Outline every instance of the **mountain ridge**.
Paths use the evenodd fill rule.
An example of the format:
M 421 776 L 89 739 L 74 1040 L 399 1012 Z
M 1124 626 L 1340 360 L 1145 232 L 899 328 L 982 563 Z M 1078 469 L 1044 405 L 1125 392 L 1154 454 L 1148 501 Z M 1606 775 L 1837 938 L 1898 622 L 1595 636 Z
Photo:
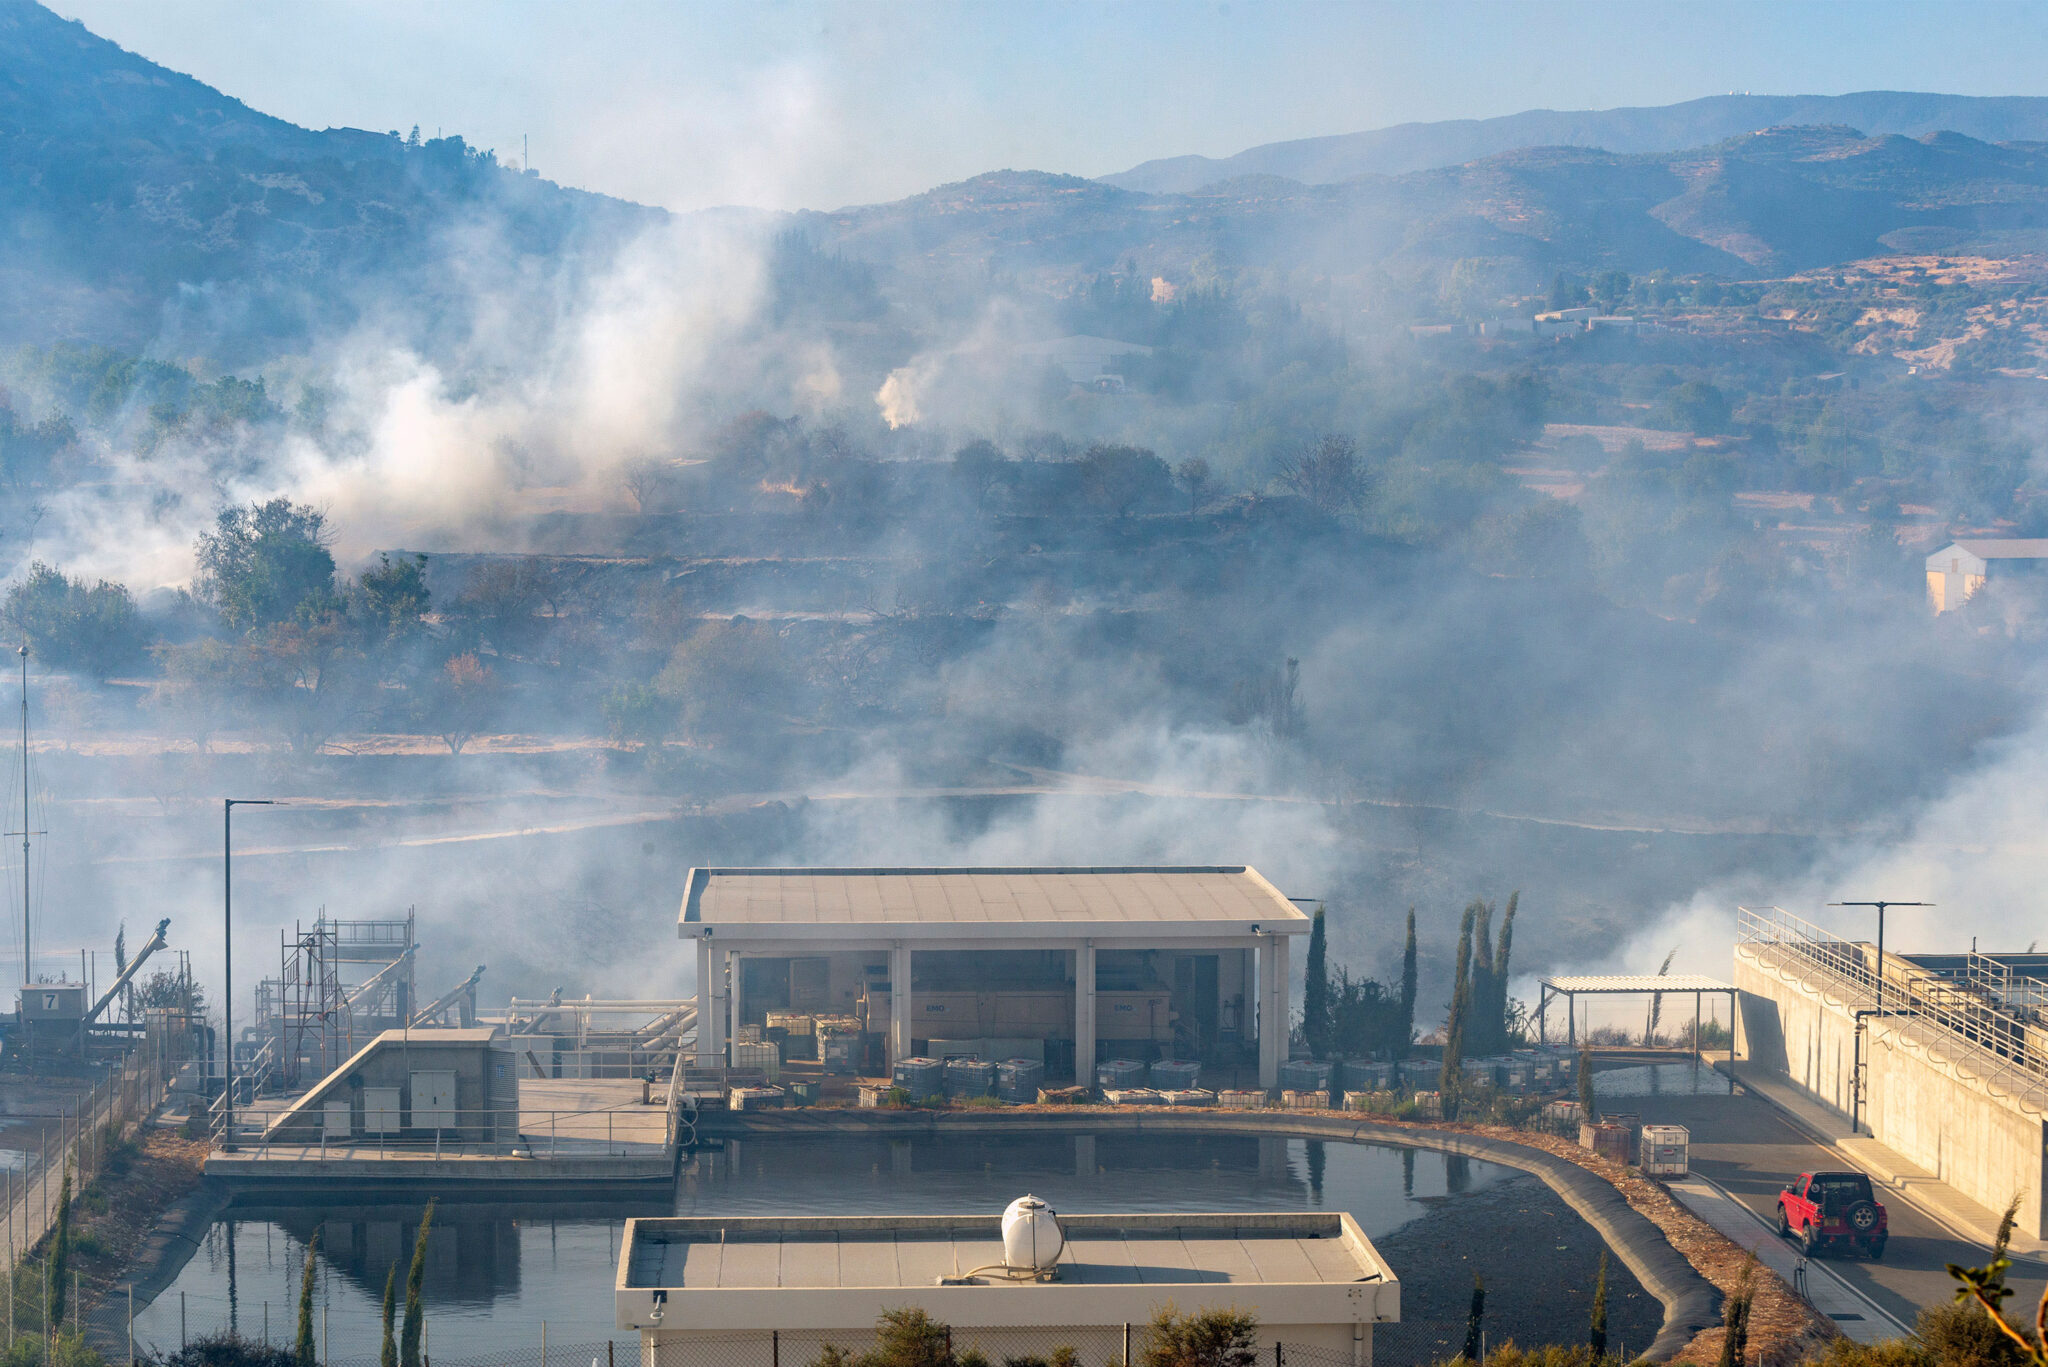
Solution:
M 1932 92 L 1865 91 L 1835 96 L 1713 96 L 1666 106 L 1633 106 L 1591 111 L 1530 110 L 1494 118 L 1403 123 L 1380 129 L 1262 144 L 1221 159 L 1192 155 L 1155 159 L 1098 179 L 1121 188 L 1156 193 L 1189 193 L 1214 182 L 1254 174 L 1275 175 L 1309 184 L 1333 184 L 1365 174 L 1395 175 L 1442 168 L 1517 149 L 1540 146 L 1592 146 L 1618 153 L 1675 152 L 1772 126 L 1842 124 L 1875 136 L 1893 133 L 1914 137 L 1945 130 L 1993 143 L 2048 140 L 2048 97 L 1950 95 Z

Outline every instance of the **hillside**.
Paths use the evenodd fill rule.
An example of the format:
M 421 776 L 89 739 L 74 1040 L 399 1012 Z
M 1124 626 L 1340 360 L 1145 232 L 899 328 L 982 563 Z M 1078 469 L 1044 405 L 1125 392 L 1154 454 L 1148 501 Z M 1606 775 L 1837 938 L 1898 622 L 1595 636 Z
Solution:
M 1226 180 L 1256 175 L 1279 176 L 1309 184 L 1331 184 L 1364 175 L 1396 175 L 1449 166 L 1522 148 L 1545 146 L 1594 147 L 1622 153 L 1663 153 L 1714 143 L 1762 128 L 1781 125 L 1847 125 L 1878 135 L 1920 136 L 1944 130 L 1989 142 L 2048 140 L 2048 99 L 2037 97 L 1972 97 L 1927 93 L 1875 91 L 1835 96 L 1715 96 L 1667 106 L 1586 111 L 1535 110 L 1492 119 L 1410 123 L 1371 131 L 1266 144 L 1223 158 L 1184 156 L 1153 160 L 1101 180 L 1120 188 L 1160 194 L 1185 193 Z
M 558 186 L 506 167 L 456 137 L 419 142 L 355 129 L 306 130 L 250 109 L 207 85 L 138 57 L 27 0 L 0 0 L 0 301 L 0 343 L 68 338 L 134 346 L 164 336 L 199 349 L 289 343 L 401 293 L 429 301 L 448 289 L 440 246 L 452 232 L 488 230 L 505 245 L 498 267 L 515 271 L 518 257 L 573 257 L 587 241 L 609 241 L 659 212 Z
M 2023 244 L 2048 224 L 2048 146 L 1992 144 L 1949 132 L 1911 138 L 1830 126 L 1770 129 L 1675 153 L 1639 154 L 1565 147 L 1522 149 L 1448 168 L 1320 186 L 1272 177 L 1237 178 L 1185 195 L 1149 195 L 1070 177 L 1001 171 L 899 202 L 803 217 L 828 246 L 874 265 L 886 279 L 977 278 L 990 269 L 1052 289 L 1131 259 L 1164 273 L 1303 272 L 1339 280 L 1378 270 L 1426 280 L 1471 261 L 1527 290 L 1561 270 L 1756 276 L 1810 269 L 1899 249 L 1942 251 Z

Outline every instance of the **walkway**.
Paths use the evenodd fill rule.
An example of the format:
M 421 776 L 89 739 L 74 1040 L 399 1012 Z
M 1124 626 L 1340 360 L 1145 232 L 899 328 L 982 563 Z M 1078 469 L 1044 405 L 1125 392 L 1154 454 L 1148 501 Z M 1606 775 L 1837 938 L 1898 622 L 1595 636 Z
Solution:
M 1774 1220 L 1778 1193 L 1800 1172 L 1823 1168 L 1856 1168 L 1870 1173 L 1889 1212 L 1890 1236 L 1885 1261 L 1876 1264 L 1856 1255 L 1826 1257 L 1826 1269 L 1900 1322 L 1913 1324 L 1921 1308 L 1950 1302 L 1956 1285 L 1945 1270 L 1949 1263 L 1982 1264 L 1992 1235 L 1990 1227 L 1974 1228 L 1941 1213 L 1954 1202 L 1933 1199 L 1927 1184 L 1894 1186 L 1865 1153 L 1837 1146 L 1830 1138 L 1846 1139 L 1846 1122 L 1831 1125 L 1825 1115 L 1778 1105 L 1740 1069 L 1742 1091 L 1736 1096 L 1648 1096 L 1628 1098 L 1626 1104 L 1648 1123 L 1682 1124 L 1692 1133 L 1691 1168 L 1762 1221 Z M 2014 1303 L 2030 1313 L 2048 1280 L 2048 1269 L 2031 1240 L 2024 1249 L 2015 1241 L 2013 1274 Z M 1624 1104 L 1619 1098 L 1608 1105 L 1617 1110 Z

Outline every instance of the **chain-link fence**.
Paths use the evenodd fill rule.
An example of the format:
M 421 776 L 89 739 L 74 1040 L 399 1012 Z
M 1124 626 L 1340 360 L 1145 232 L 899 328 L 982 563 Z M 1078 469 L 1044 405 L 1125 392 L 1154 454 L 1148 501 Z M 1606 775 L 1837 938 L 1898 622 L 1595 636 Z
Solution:
M 154 1315 L 146 1332 L 134 1328 L 125 1303 L 118 1297 L 63 1320 L 66 1331 L 76 1323 L 86 1342 L 116 1367 L 135 1358 L 171 1354 L 190 1344 L 232 1333 L 252 1342 L 290 1350 L 297 1334 L 295 1305 L 244 1306 L 231 1322 L 218 1304 L 189 1305 L 179 1298 L 174 1319 Z M 931 1360 L 967 1367 L 1119 1367 L 1144 1360 L 1151 1343 L 1146 1323 L 1122 1326 L 980 1329 L 934 1327 L 945 1343 L 934 1347 Z M 594 1340 L 585 1333 L 563 1337 L 539 1321 L 518 1332 L 494 1323 L 484 1345 L 474 1325 L 444 1323 L 438 1335 L 430 1313 L 423 1338 L 423 1355 L 431 1367 L 643 1367 L 641 1338 L 632 1332 Z M 1326 1339 L 1298 1340 L 1255 1334 L 1253 1367 L 1439 1367 L 1461 1357 L 1468 1332 L 1464 1320 L 1378 1323 L 1367 1327 L 1356 1348 Z M 644 1367 L 848 1367 L 877 1347 L 877 1336 L 772 1330 L 697 1334 L 661 1342 Z M 313 1325 L 316 1356 L 323 1367 L 377 1367 L 379 1343 L 330 1340 L 325 1316 L 316 1308 Z M 42 1362 L 39 1333 L 23 1332 L 15 1339 L 17 1354 L 32 1363 Z

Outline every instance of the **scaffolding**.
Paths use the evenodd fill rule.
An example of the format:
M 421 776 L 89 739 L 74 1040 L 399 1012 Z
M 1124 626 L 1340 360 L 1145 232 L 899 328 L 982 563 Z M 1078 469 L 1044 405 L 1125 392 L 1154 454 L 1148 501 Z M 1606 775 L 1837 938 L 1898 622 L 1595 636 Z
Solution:
M 280 974 L 258 982 L 250 1064 L 260 1090 L 290 1089 L 328 1074 L 382 1030 L 405 1028 L 415 998 L 414 965 L 417 948 L 414 911 L 410 907 L 403 918 L 344 920 L 329 919 L 322 910 L 311 924 L 299 923 L 280 935 Z

